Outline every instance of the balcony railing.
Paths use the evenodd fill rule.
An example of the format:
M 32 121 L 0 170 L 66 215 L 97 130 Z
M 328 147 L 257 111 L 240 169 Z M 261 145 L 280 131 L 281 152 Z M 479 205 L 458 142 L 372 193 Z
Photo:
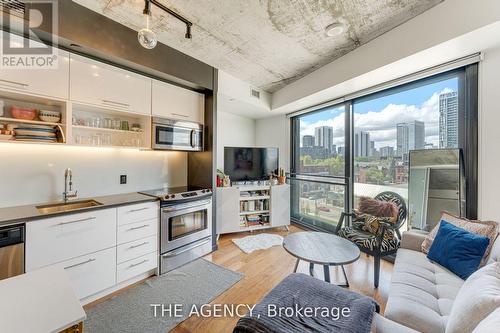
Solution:
M 349 210 L 349 177 L 292 173 L 288 175 L 288 180 L 291 186 L 291 217 L 293 222 L 304 225 L 306 227 L 323 231 L 333 232 L 339 220 L 341 213 Z

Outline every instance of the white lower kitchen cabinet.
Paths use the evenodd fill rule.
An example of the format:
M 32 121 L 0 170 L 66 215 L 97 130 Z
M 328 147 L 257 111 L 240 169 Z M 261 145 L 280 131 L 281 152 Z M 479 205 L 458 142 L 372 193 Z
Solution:
M 124 225 L 119 225 L 117 229 L 117 244 L 121 244 L 133 241 L 158 234 L 158 218 L 148 220 L 136 222 Z
M 69 274 L 75 293 L 82 303 L 86 303 L 104 296 L 150 275 L 154 272 L 158 265 L 158 224 L 159 207 L 157 202 L 148 202 L 121 206 L 117 208 L 98 209 L 76 214 L 70 214 L 28 222 L 26 226 L 26 271 L 30 271 L 46 266 L 60 266 Z
M 159 218 L 159 202 L 148 202 L 120 207 L 117 208 L 117 215 L 118 225 L 122 225 L 141 221 L 155 219 Z
M 26 271 L 31 271 L 37 268 L 53 264 L 108 248 L 116 247 L 116 209 L 103 209 L 87 212 L 75 214 L 71 214 L 45 219 L 29 222 L 26 225 Z
M 141 274 L 157 268 L 158 262 L 158 255 L 156 251 L 141 257 L 127 261 L 117 265 L 117 283 L 121 283 L 134 277 Z
M 60 266 L 68 273 L 75 293 L 79 299 L 92 295 L 116 285 L 116 248 L 114 247 L 108 249 L 82 256 L 68 260 L 58 264 Z
M 117 263 L 119 264 L 130 260 L 135 259 L 149 253 L 156 252 L 158 248 L 158 237 L 155 233 L 155 235 L 145 238 L 136 240 L 128 243 L 122 244 L 117 246 Z

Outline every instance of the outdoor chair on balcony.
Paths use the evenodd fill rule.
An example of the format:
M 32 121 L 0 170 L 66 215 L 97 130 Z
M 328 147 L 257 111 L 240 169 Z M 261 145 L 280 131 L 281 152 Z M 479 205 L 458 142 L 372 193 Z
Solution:
M 380 270 L 380 261 L 382 257 L 392 255 L 396 253 L 401 239 L 401 234 L 399 230 L 406 218 L 407 214 L 407 208 L 404 199 L 396 193 L 388 191 L 380 193 L 373 199 L 366 198 L 376 205 L 388 208 L 393 211 L 392 216 L 374 213 L 374 215 L 368 214 L 360 210 L 353 213 L 342 213 L 338 224 L 335 233 L 341 237 L 345 238 L 356 244 L 362 252 L 374 257 L 374 286 L 378 289 Z M 347 216 L 352 217 L 352 226 L 342 227 Z M 393 203 L 388 205 L 386 203 Z

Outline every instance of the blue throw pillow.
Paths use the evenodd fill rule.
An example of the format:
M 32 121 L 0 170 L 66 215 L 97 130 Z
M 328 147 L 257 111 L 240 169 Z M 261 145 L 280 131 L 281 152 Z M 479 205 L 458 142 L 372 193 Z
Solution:
M 489 244 L 489 238 L 472 233 L 445 221 L 441 220 L 437 234 L 428 253 L 427 258 L 445 267 L 463 279 L 467 279 L 471 274 L 477 270 Z

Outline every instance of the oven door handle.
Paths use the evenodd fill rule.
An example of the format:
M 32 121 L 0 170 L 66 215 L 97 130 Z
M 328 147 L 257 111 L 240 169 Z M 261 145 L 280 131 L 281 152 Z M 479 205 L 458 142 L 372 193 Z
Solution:
M 208 238 L 203 241 L 186 248 L 179 251 L 173 251 L 166 253 L 161 256 L 164 258 L 168 258 L 177 256 L 181 254 L 199 247 L 204 245 L 210 242 L 210 238 Z
M 185 210 L 198 207 L 205 206 L 209 205 L 211 203 L 206 202 L 195 205 L 185 206 L 177 208 L 173 207 L 164 208 L 162 211 L 164 213 L 170 213 L 178 211 Z
M 192 131 L 191 129 L 190 138 L 190 144 L 192 148 L 195 148 L 195 133 L 196 133 L 194 129 Z

